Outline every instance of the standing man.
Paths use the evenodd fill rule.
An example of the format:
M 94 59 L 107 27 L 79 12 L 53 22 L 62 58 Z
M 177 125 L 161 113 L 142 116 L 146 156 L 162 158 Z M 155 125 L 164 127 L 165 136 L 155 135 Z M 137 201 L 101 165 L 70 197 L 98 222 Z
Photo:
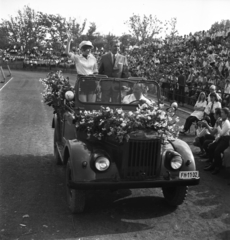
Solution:
M 180 70 L 180 75 L 178 77 L 179 93 L 178 99 L 180 103 L 181 102 L 183 107 L 184 104 L 184 100 L 185 90 L 185 84 L 186 80 L 184 74 L 183 76 L 183 72 L 184 71 Z
M 107 75 L 108 77 L 115 78 L 127 78 L 129 77 L 128 66 L 127 58 L 119 53 L 120 49 L 120 42 L 118 41 L 114 41 L 112 47 L 111 51 L 110 51 L 102 56 L 101 59 L 99 66 L 99 74 Z M 114 91 L 116 83 L 112 83 L 112 81 L 110 81 L 106 82 L 106 80 L 101 82 L 102 102 L 110 102 L 110 98 L 112 102 L 118 102 L 119 91 Z

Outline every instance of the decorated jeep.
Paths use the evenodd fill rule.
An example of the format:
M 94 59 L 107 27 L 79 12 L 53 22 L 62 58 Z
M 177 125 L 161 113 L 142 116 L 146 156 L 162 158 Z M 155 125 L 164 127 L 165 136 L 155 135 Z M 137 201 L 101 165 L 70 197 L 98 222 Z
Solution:
M 74 213 L 81 212 L 85 209 L 86 192 L 90 190 L 108 189 L 112 190 L 142 188 L 162 188 L 163 195 L 169 204 L 175 206 L 182 204 L 187 194 L 188 186 L 199 184 L 199 174 L 196 167 L 193 155 L 187 143 L 177 138 L 180 128 L 173 107 L 163 110 L 162 108 L 160 88 L 157 82 L 139 78 L 119 79 L 96 75 L 94 76 L 79 76 L 74 88 L 66 81 L 57 94 L 60 98 L 61 92 L 63 103 L 56 106 L 52 125 L 54 129 L 54 153 L 57 164 L 66 165 L 66 179 L 67 197 L 70 210 Z M 49 104 L 53 106 L 52 100 Z

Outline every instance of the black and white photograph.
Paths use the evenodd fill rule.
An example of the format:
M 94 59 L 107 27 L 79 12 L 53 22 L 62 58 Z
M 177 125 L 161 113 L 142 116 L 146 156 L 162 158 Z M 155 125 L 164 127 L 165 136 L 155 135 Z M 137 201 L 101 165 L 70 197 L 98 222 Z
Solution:
M 0 0 L 0 240 L 211 240 L 230 240 L 230 0 L 90 0 L 86 1 L 74 0 L 59 1 L 49 0 Z

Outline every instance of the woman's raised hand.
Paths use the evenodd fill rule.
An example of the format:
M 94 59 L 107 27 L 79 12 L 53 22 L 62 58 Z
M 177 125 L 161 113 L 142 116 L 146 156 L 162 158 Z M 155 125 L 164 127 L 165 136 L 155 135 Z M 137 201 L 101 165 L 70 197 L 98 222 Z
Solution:
M 72 39 L 72 35 L 70 31 L 68 29 L 66 33 L 67 34 L 68 40 L 69 41 L 73 40 Z

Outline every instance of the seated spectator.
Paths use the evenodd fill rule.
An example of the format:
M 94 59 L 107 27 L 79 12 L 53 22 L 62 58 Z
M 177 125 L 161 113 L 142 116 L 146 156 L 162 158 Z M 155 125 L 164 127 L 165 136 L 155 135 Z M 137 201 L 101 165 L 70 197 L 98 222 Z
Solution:
M 206 135 L 210 135 L 210 133 L 207 128 L 204 127 L 202 123 L 204 122 L 200 121 L 196 124 L 198 125 L 196 132 L 196 138 L 194 140 L 193 145 L 198 147 L 200 148 L 200 152 L 196 154 L 199 155 L 204 155 L 205 153 L 205 151 L 203 147 L 203 141 L 204 143 L 203 139 L 204 139 Z M 207 116 L 206 116 L 203 121 L 206 121 L 209 125 L 210 123 L 210 118 Z M 202 141 L 202 145 L 201 143 Z
M 201 153 L 200 157 L 203 158 L 208 158 L 208 145 L 214 141 L 218 136 L 217 128 L 216 124 L 214 127 L 210 126 L 210 123 L 207 121 L 205 120 L 201 122 L 202 126 L 206 128 L 208 130 L 208 134 L 203 135 L 205 136 L 200 137 L 199 142 L 202 149 L 204 150 L 204 154 L 202 155 Z M 221 110 L 220 108 L 216 108 L 215 110 L 215 114 L 214 115 L 215 119 L 217 119 L 221 117 Z
M 217 108 L 221 108 L 221 103 L 218 101 L 217 94 L 213 92 L 210 95 L 210 101 L 206 107 L 204 113 L 205 111 L 205 114 L 209 116 L 211 120 L 211 126 L 214 126 L 215 124 L 216 119 L 215 119 L 214 115 L 216 107 Z
M 182 129 L 181 133 L 186 133 L 190 128 L 193 122 L 196 122 L 202 119 L 203 119 L 204 115 L 204 111 L 207 105 L 206 98 L 206 96 L 204 92 L 201 92 L 199 95 L 198 99 L 194 107 L 194 109 L 195 111 L 191 113 L 191 115 L 187 118 L 185 123 L 184 126 L 183 131 Z
M 218 133 L 218 137 L 208 146 L 208 150 L 209 160 L 212 164 L 204 168 L 204 170 L 209 171 L 215 170 L 211 173 L 213 174 L 217 174 L 219 172 L 222 165 L 222 159 L 221 154 L 227 149 L 229 145 L 230 135 L 230 122 L 228 119 L 229 115 L 229 111 L 230 112 L 228 108 L 225 108 L 221 109 L 221 118 L 217 119 L 216 124 Z
M 211 93 L 216 93 L 218 101 L 220 100 L 221 102 L 221 97 L 220 96 L 216 91 L 216 86 L 215 85 L 211 85 L 210 88 L 210 92 L 207 99 L 208 103 L 210 102 L 211 98 L 210 97 Z
M 229 145 L 227 149 L 224 151 L 223 162 L 223 166 L 227 168 L 229 168 L 230 166 L 230 142 L 229 140 Z
M 224 88 L 223 105 L 224 104 L 225 106 L 229 106 L 228 105 L 230 101 L 230 80 L 228 79 L 227 78 Z

